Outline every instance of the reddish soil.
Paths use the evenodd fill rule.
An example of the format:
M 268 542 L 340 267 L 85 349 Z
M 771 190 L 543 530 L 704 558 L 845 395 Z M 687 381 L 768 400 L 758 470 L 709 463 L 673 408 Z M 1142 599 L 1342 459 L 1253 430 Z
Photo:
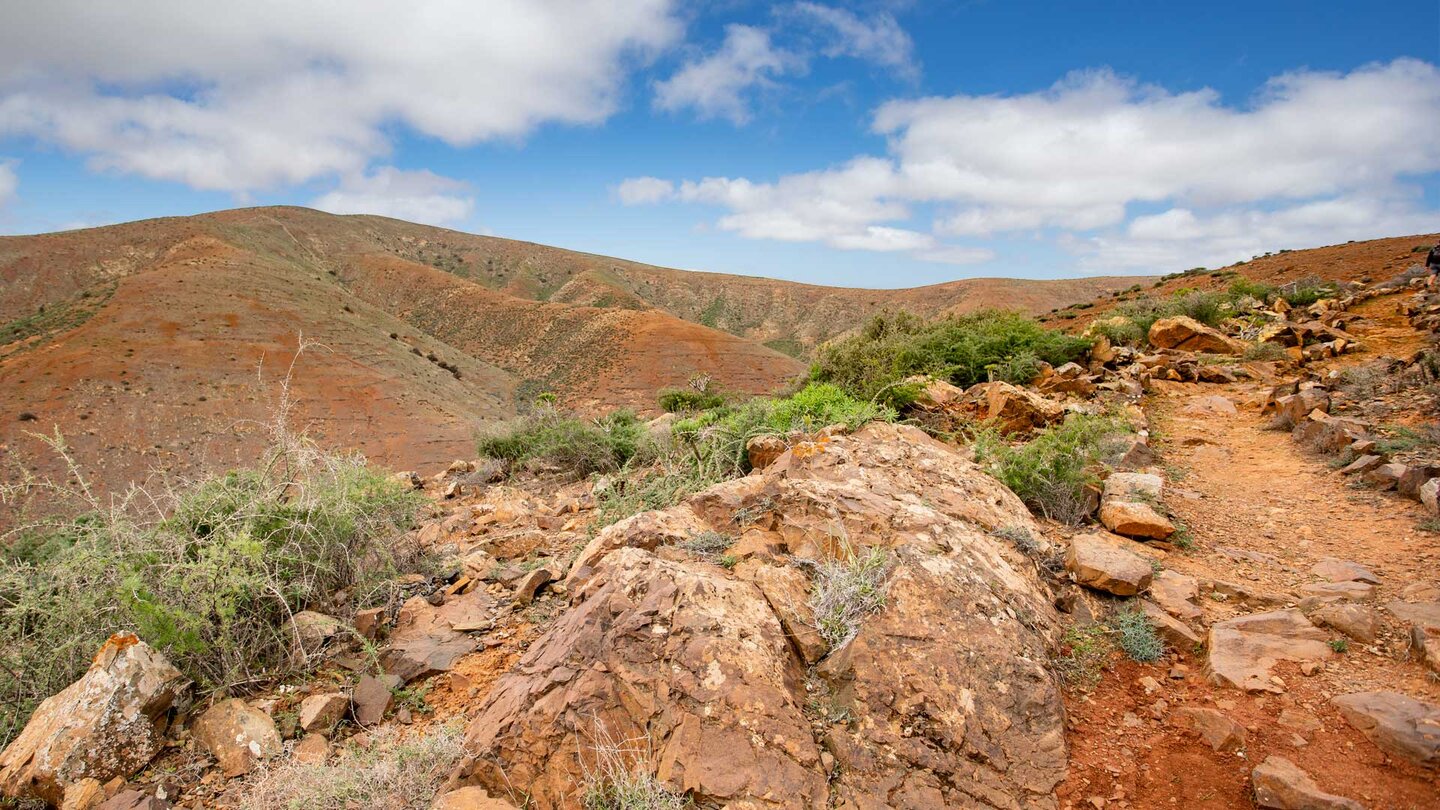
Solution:
M 1150 414 L 1170 480 L 1166 504 L 1190 528 L 1196 548 L 1166 556 L 1163 566 L 1189 576 L 1238 582 L 1257 592 L 1280 595 L 1293 604 L 1299 586 L 1318 580 L 1309 569 L 1326 556 L 1365 564 L 1382 579 L 1373 601 L 1387 626 L 1373 646 L 1353 642 L 1315 677 L 1305 677 L 1294 666 L 1276 669 L 1287 690 L 1281 695 L 1256 696 L 1208 684 L 1203 661 L 1187 654 L 1150 666 L 1121 662 L 1091 695 L 1070 694 L 1072 770 L 1061 790 L 1062 806 L 1093 806 L 1092 797 L 1103 799 L 1106 807 L 1250 808 L 1249 771 L 1273 753 L 1288 758 L 1312 775 L 1322 788 L 1377 808 L 1419 808 L 1440 806 L 1440 783 L 1435 775 L 1386 756 L 1341 718 L 1329 700 L 1339 694 L 1376 689 L 1395 690 L 1425 700 L 1440 701 L 1440 681 L 1408 656 L 1408 629 L 1381 607 L 1412 582 L 1434 582 L 1440 566 L 1440 535 L 1418 528 L 1425 515 L 1419 504 L 1390 493 L 1354 489 L 1321 458 L 1308 453 L 1258 413 L 1266 385 L 1248 381 L 1227 386 L 1171 384 L 1151 402 Z M 1367 349 L 1335 363 L 1345 365 L 1419 349 L 1420 337 L 1396 312 L 1401 295 L 1378 298 L 1355 310 L 1368 319 L 1352 327 Z M 1194 733 L 1176 728 L 1169 718 L 1175 708 L 1186 705 L 1219 708 L 1250 730 L 1246 747 L 1238 754 L 1217 754 Z M 1235 416 L 1199 415 L 1185 410 L 1194 397 L 1224 395 L 1241 409 Z M 1319 731 L 1298 731 L 1278 725 L 1279 713 L 1285 709 L 1301 709 L 1319 720 Z M 1202 599 L 1208 622 L 1259 611 Z M 1190 668 L 1185 679 L 1168 679 L 1170 665 L 1180 660 Z M 1149 675 L 1161 688 L 1148 696 L 1138 681 Z
M 302 336 L 314 344 L 295 365 L 292 384 L 299 419 L 327 446 L 357 449 L 387 468 L 428 470 L 473 453 L 473 434 L 480 421 L 507 417 L 544 390 L 585 414 L 626 407 L 653 412 L 656 392 L 703 371 L 730 392 L 756 393 L 774 390 L 805 369 L 802 363 L 761 342 L 795 353 L 853 327 L 878 309 L 903 306 L 929 313 L 997 304 L 1043 309 L 1125 286 L 1134 279 L 1088 279 L 1060 282 L 970 280 L 915 290 L 851 290 L 653 267 L 611 258 L 365 216 L 343 217 L 297 208 L 255 208 L 37 236 L 0 238 L 0 326 L 14 329 L 0 356 L 0 482 L 29 474 L 65 478 L 63 461 L 32 434 L 63 433 L 93 485 L 112 491 L 156 473 L 178 478 L 224 469 L 254 458 L 264 441 L 259 425 L 273 418 L 278 388 Z
M 1043 316 L 1042 320 L 1067 331 L 1080 332 L 1092 321 L 1108 316 L 1111 310 L 1127 301 L 1149 296 L 1164 297 L 1182 290 L 1223 290 L 1229 287 L 1237 274 L 1249 280 L 1279 285 L 1309 277 L 1316 277 L 1329 281 L 1380 281 L 1394 277 L 1414 265 L 1423 265 L 1425 252 L 1415 252 L 1416 247 L 1433 245 L 1440 240 L 1440 233 L 1381 239 L 1286 252 L 1239 263 L 1205 273 L 1179 276 L 1168 280 L 1141 279 L 1140 289 L 1098 297 L 1094 301 Z

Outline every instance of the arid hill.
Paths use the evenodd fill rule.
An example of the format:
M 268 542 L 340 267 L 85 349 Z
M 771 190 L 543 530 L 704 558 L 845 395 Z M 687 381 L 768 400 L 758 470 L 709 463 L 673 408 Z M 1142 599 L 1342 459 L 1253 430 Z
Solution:
M 327 444 L 355 447 L 391 467 L 425 467 L 470 454 L 476 423 L 507 416 L 542 391 L 554 392 L 566 406 L 593 413 L 618 407 L 652 409 L 656 391 L 703 370 L 730 391 L 771 391 L 804 369 L 794 356 L 888 306 L 933 314 L 1003 304 L 1039 312 L 1131 285 L 1135 278 L 1103 278 L 1053 282 L 969 280 L 926 288 L 892 291 L 844 289 L 671 269 L 370 216 L 337 216 L 301 208 L 277 207 L 236 210 L 44 235 L 0 238 L 0 442 L 11 462 L 33 471 L 56 474 L 58 461 L 31 433 L 61 432 L 99 485 L 116 485 L 161 470 L 182 474 L 234 465 L 254 454 L 260 425 L 275 414 L 279 389 L 301 340 L 312 344 L 292 370 L 297 415 Z

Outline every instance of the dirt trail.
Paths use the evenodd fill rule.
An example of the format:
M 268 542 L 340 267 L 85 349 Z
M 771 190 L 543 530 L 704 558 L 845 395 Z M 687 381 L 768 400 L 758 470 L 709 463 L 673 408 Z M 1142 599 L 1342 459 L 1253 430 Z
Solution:
M 1349 692 L 1384 688 L 1440 702 L 1440 682 L 1408 657 L 1404 627 L 1381 607 L 1413 582 L 1435 583 L 1440 567 L 1440 535 L 1418 529 L 1424 515 L 1421 505 L 1396 495 L 1348 487 L 1349 480 L 1292 441 L 1288 431 L 1270 430 L 1258 409 L 1268 386 L 1253 381 L 1226 385 L 1168 384 L 1149 404 L 1168 479 L 1167 506 L 1190 528 L 1195 548 L 1166 556 L 1163 567 L 1203 580 L 1223 580 L 1295 605 L 1302 585 L 1320 581 L 1310 569 L 1325 557 L 1356 561 L 1382 578 L 1373 602 L 1386 627 L 1372 646 L 1353 642 L 1318 675 L 1305 678 L 1295 666 L 1276 668 L 1287 687 L 1283 694 L 1255 696 L 1205 683 L 1202 659 L 1187 655 L 1188 675 L 1170 679 L 1167 662 L 1147 667 L 1125 662 L 1090 696 L 1071 703 L 1072 772 L 1061 791 L 1062 807 L 1142 807 L 1250 808 L 1249 771 L 1272 753 L 1291 759 L 1313 775 L 1322 788 L 1357 799 L 1370 808 L 1416 808 L 1440 806 L 1440 787 L 1435 777 L 1384 755 L 1340 717 L 1328 700 Z M 1403 295 L 1374 299 L 1353 311 L 1367 318 L 1351 327 L 1367 350 L 1336 362 L 1350 365 L 1383 355 L 1402 356 L 1421 347 L 1422 339 L 1395 310 Z M 1236 754 L 1215 753 L 1194 734 L 1171 726 L 1174 708 L 1187 705 L 1216 707 L 1248 727 L 1248 745 Z M 1207 623 L 1268 609 L 1203 599 Z M 1296 730 L 1278 723 L 1282 711 L 1313 716 L 1321 728 Z M 1237 414 L 1217 413 L 1203 405 L 1217 394 L 1236 404 Z M 1139 680 L 1148 675 L 1160 684 L 1148 694 Z

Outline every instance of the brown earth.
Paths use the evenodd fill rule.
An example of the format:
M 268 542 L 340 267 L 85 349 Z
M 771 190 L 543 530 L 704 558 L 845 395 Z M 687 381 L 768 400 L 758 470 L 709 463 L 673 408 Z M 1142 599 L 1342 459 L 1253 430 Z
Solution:
M 27 473 L 63 477 L 61 460 L 31 434 L 61 432 L 94 484 L 111 489 L 158 471 L 182 477 L 253 460 L 300 339 L 313 344 L 294 365 L 292 391 L 299 419 L 326 445 L 358 449 L 390 468 L 431 468 L 472 454 L 476 424 L 510 415 L 543 390 L 556 393 L 563 405 L 591 414 L 621 407 L 653 410 L 656 391 L 703 371 L 730 392 L 768 393 L 804 370 L 800 362 L 763 343 L 797 354 L 885 307 L 902 306 L 931 314 L 1004 303 L 1037 311 L 1125 286 L 1132 278 L 1061 281 L 970 280 L 914 290 L 853 290 L 670 269 L 369 216 L 342 217 L 299 208 L 276 207 L 237 210 L 38 236 L 0 238 L 0 449 L 6 481 Z
M 1289 431 L 1268 429 L 1270 418 L 1258 414 L 1267 384 L 1253 381 L 1226 385 L 1164 384 L 1150 411 L 1171 483 L 1165 502 L 1192 532 L 1195 549 L 1166 555 L 1163 567 L 1202 580 L 1225 580 L 1294 605 L 1302 585 L 1320 581 L 1310 569 L 1324 557 L 1360 562 L 1382 580 L 1370 603 L 1385 625 L 1375 644 L 1354 642 L 1314 677 L 1305 677 L 1293 663 L 1275 669 L 1286 686 L 1280 695 L 1253 695 L 1212 685 L 1204 679 L 1203 660 L 1182 653 L 1190 673 L 1179 679 L 1168 678 L 1168 665 L 1119 664 L 1092 694 L 1070 696 L 1071 771 L 1059 793 L 1063 806 L 1131 807 L 1168 807 L 1184 796 L 1186 808 L 1251 808 L 1249 772 L 1272 753 L 1293 760 L 1325 789 L 1375 808 L 1425 808 L 1440 804 L 1440 785 L 1435 774 L 1384 754 L 1342 718 L 1330 700 L 1337 695 L 1374 689 L 1392 690 L 1433 702 L 1440 701 L 1440 682 L 1408 655 L 1408 628 L 1382 607 L 1413 582 L 1433 583 L 1440 560 L 1440 535 L 1419 528 L 1425 515 L 1421 505 L 1398 495 L 1348 487 L 1350 481 L 1293 441 Z M 1374 298 L 1351 311 L 1365 318 L 1350 327 L 1367 349 L 1319 368 L 1344 367 L 1383 355 L 1402 356 L 1423 346 L 1422 338 L 1395 309 L 1408 293 Z M 1248 729 L 1247 745 L 1236 753 L 1216 753 L 1192 732 L 1178 730 L 1172 719 L 1176 707 L 1216 707 Z M 1186 413 L 1185 406 L 1194 399 L 1219 393 L 1241 408 L 1230 418 Z M 1222 603 L 1200 598 L 1209 622 L 1257 611 L 1235 602 Z M 1281 711 L 1307 712 L 1320 722 L 1319 730 L 1299 732 L 1278 724 Z M 1148 675 L 1161 686 L 1147 695 L 1139 680 Z
M 1139 288 L 1101 295 L 1092 301 L 1073 304 L 1042 316 L 1041 320 L 1067 331 L 1079 331 L 1093 321 L 1105 317 L 1114 309 L 1125 302 L 1148 296 L 1164 297 L 1182 290 L 1225 290 L 1238 275 L 1253 281 L 1278 285 L 1314 276 L 1327 281 L 1381 281 L 1397 275 L 1413 265 L 1423 265 L 1426 253 L 1414 249 L 1423 245 L 1427 249 L 1440 240 L 1440 233 L 1370 240 L 1302 250 L 1287 251 L 1204 272 L 1193 272 L 1159 280 L 1145 279 Z

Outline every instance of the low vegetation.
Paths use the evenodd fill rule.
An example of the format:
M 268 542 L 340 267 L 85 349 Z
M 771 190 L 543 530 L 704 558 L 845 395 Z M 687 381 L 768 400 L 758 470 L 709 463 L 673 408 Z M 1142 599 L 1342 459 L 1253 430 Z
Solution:
M 1111 316 L 1097 321 L 1088 328 L 1091 334 L 1103 335 L 1114 345 L 1141 347 L 1146 346 L 1150 328 L 1158 319 L 1185 316 L 1213 327 L 1242 312 L 1247 303 L 1272 304 L 1281 298 L 1293 307 L 1302 307 L 1338 293 L 1338 286 L 1313 276 L 1277 286 L 1236 275 L 1226 290 L 1210 291 L 1183 288 L 1165 296 L 1148 296 L 1132 299 L 1116 307 Z M 1246 359 L 1280 359 L 1274 355 Z
M 304 656 L 295 656 L 288 618 L 304 608 L 337 613 L 330 596 L 347 589 L 349 607 L 365 607 L 386 599 L 407 552 L 392 543 L 411 524 L 418 502 L 414 495 L 357 457 L 326 454 L 304 439 L 283 432 L 258 465 L 171 491 L 138 490 L 106 504 L 92 496 L 83 475 L 72 469 L 76 488 L 36 481 L 7 491 L 7 496 L 72 494 L 86 505 L 86 514 L 72 521 L 28 523 L 0 568 L 0 741 L 8 742 L 38 703 L 83 674 L 96 650 L 113 631 L 131 630 L 160 650 L 205 692 L 237 692 L 305 666 Z M 56 452 L 67 453 L 62 439 L 53 439 Z
M 1119 647 L 1132 660 L 1142 663 L 1149 663 L 1159 660 L 1164 651 L 1164 644 L 1157 634 L 1153 624 L 1147 615 L 1137 607 L 1115 612 L 1109 623 Z
M 393 810 L 424 810 L 430 807 L 437 792 L 464 756 L 462 734 L 455 726 L 434 726 L 426 733 L 401 735 L 388 726 L 354 738 L 325 764 L 301 764 L 290 761 L 264 769 L 252 776 L 239 806 L 245 810 L 349 810 L 360 807 Z
M 1008 311 L 986 310 L 966 315 L 929 321 L 905 312 L 876 315 L 855 335 L 824 344 L 816 350 L 810 378 L 835 385 L 853 397 L 900 407 L 910 403 L 919 392 L 901 384 L 907 377 L 924 374 L 964 387 L 992 379 L 1024 384 L 1036 377 L 1041 361 L 1056 366 L 1080 358 L 1088 346 L 1088 341 L 1045 328 L 1028 316 Z
M 645 425 L 630 411 L 618 411 L 597 419 L 585 419 L 564 413 L 552 404 L 540 402 L 527 414 L 516 419 L 483 428 L 477 442 L 481 456 L 495 459 L 514 467 L 530 464 L 543 464 L 578 477 L 619 470 L 644 449 L 647 439 Z
M 886 601 L 884 583 L 890 569 L 890 558 L 882 548 L 871 548 L 846 557 L 829 559 L 816 565 L 810 603 L 818 632 L 833 649 L 845 643 L 857 634 L 864 618 L 882 609 Z
M 1008 443 L 997 432 L 985 430 L 979 432 L 974 443 L 978 461 L 1032 509 L 1045 517 L 1070 524 L 1079 524 L 1090 512 L 1087 489 L 1099 485 L 1099 473 L 1108 440 L 1131 431 L 1127 423 L 1111 414 L 1091 415 L 1074 413 L 1066 417 L 1065 421 L 1038 432 L 1029 442 L 1017 446 Z

